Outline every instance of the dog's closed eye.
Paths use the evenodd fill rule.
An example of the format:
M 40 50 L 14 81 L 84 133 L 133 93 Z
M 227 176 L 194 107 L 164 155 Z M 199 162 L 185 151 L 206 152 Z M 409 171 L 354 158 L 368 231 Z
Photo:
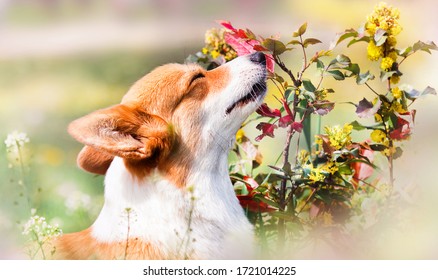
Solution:
M 202 72 L 200 72 L 198 73 L 192 77 L 191 82 L 190 80 L 190 85 L 195 82 L 195 81 L 206 77 L 205 76 Z

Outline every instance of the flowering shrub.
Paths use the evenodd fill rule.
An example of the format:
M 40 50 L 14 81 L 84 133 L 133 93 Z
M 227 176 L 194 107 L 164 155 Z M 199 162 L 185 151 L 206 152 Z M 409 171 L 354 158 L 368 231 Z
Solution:
M 10 169 L 18 169 L 16 173 L 18 178 L 17 181 L 19 197 L 25 200 L 22 209 L 30 210 L 31 216 L 24 224 L 19 221 L 21 217 L 16 216 L 17 224 L 21 224 L 22 228 L 22 235 L 26 237 L 25 244 L 29 258 L 34 259 L 46 259 L 51 257 L 55 253 L 56 249 L 52 242 L 57 237 L 62 235 L 62 231 L 58 225 L 50 225 L 46 220 L 46 218 L 36 214 L 34 198 L 35 194 L 28 179 L 28 150 L 26 144 L 30 142 L 28 135 L 23 132 L 15 131 L 7 135 L 5 142 Z M 14 203 L 18 205 L 18 199 Z M 11 180 L 13 183 L 15 180 Z
M 207 31 L 206 42 L 203 52 L 189 57 L 188 61 L 202 62 L 210 69 L 241 55 L 261 51 L 266 55 L 270 81 L 280 93 L 274 96 L 278 102 L 275 108 L 265 103 L 258 110 L 254 120 L 258 122 L 255 128 L 261 132 L 253 141 L 246 136 L 241 128 L 236 135 L 237 142 L 233 151 L 238 160 L 230 163 L 231 178 L 234 183 L 239 200 L 256 228 L 264 253 L 269 253 L 271 242 L 277 242 L 279 248 L 284 248 L 284 242 L 304 239 L 316 227 L 336 228 L 347 233 L 357 213 L 366 214 L 356 209 L 362 209 L 367 201 L 378 196 L 380 205 L 390 199 L 394 183 L 393 161 L 402 155 L 402 150 L 398 143 L 408 139 L 412 133 L 416 111 L 410 108 L 416 99 L 427 94 L 437 94 L 433 88 L 427 86 L 422 92 L 405 85 L 398 85 L 402 77 L 401 66 L 405 59 L 420 50 L 429 53 L 437 48 L 433 42 L 418 42 L 404 49 L 398 48 L 397 37 L 403 29 L 399 23 L 400 14 L 398 10 L 381 2 L 359 29 L 348 29 L 338 35 L 331 49 L 316 51 L 312 57 L 308 53 L 308 47 L 322 43 L 319 39 L 306 37 L 307 23 L 299 27 L 286 43 L 277 37 L 264 37 L 255 35 L 251 30 L 235 28 L 229 21 L 218 21 L 223 28 Z M 355 119 L 346 124 L 318 127 L 316 135 L 312 135 L 311 119 L 325 117 L 336 105 L 329 98 L 336 90 L 324 87 L 324 81 L 328 76 L 340 81 L 350 78 L 355 80 L 358 86 L 365 85 L 376 97 L 372 100 L 362 99 L 358 104 L 352 103 L 359 118 L 373 118 L 375 124 L 365 125 Z M 377 62 L 380 69 L 380 79 L 386 86 L 385 92 L 379 92 L 370 86 L 369 81 L 376 78 L 369 70 L 362 71 L 371 66 L 354 63 L 347 55 L 339 54 L 332 59 L 336 46 L 347 40 L 349 46 L 361 42 L 368 43 L 365 51 L 371 64 Z M 286 139 L 283 147 L 277 151 L 280 157 L 273 163 L 264 164 L 256 142 L 262 143 L 266 137 L 274 138 L 280 129 L 286 129 Z M 301 52 L 303 64 L 299 70 L 290 68 L 282 58 L 289 52 Z M 389 182 L 383 183 L 378 171 L 387 167 L 374 165 L 375 152 L 384 156 L 388 161 Z M 369 139 L 353 141 L 352 130 L 370 130 Z M 316 67 L 320 77 L 312 80 L 307 73 L 312 64 Z M 388 189 L 384 195 L 371 195 Z M 305 145 L 299 143 L 304 138 Z
M 32 209 L 30 219 L 25 223 L 23 231 L 23 235 L 28 236 L 31 243 L 29 246 L 29 255 L 32 260 L 40 253 L 42 258 L 45 259 L 48 257 L 46 250 L 50 250 L 50 256 L 55 253 L 56 249 L 51 243 L 53 239 L 63 234 L 58 225 L 51 225 L 47 223 L 45 218 L 38 215 L 36 215 L 36 209 Z M 34 245 L 38 246 L 34 249 Z

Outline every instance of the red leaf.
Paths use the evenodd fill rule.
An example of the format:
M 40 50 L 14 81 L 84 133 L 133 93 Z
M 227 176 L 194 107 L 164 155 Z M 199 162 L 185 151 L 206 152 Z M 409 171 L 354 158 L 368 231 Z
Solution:
M 395 125 L 394 130 L 392 130 L 389 134 L 390 137 L 395 140 L 404 140 L 408 138 L 412 132 L 415 116 L 415 110 L 413 110 L 413 111 L 400 114 L 396 114 L 397 116 L 397 122 Z
M 216 22 L 223 26 L 225 28 L 234 32 L 238 31 L 237 30 L 237 29 L 234 28 L 230 22 L 231 21 L 217 20 Z
M 285 116 L 280 118 L 279 121 L 279 126 L 284 128 L 288 126 L 293 122 L 293 116 L 289 115 L 287 115 Z
M 274 59 L 272 55 L 270 54 L 265 54 L 266 58 L 266 67 L 269 72 L 274 73 L 275 65 Z
M 273 118 L 277 117 L 281 117 L 281 113 L 280 110 L 276 109 L 272 109 L 265 103 L 264 103 L 255 111 L 260 115 L 265 117 L 269 117 Z
M 298 132 L 301 133 L 303 128 L 303 127 L 302 123 L 298 122 L 294 122 L 292 125 L 293 129 Z
M 264 122 L 260 122 L 255 128 L 262 131 L 262 134 L 256 137 L 256 141 L 260 141 L 261 140 L 266 136 L 268 136 L 274 138 L 274 130 L 278 127 L 274 124 L 266 123 Z
M 363 180 L 371 176 L 374 170 L 374 168 L 368 164 L 360 162 L 354 162 L 352 165 L 353 170 L 355 171 L 353 177 L 356 181 L 361 180 Z M 359 153 L 361 156 L 367 158 L 371 163 L 374 159 L 374 151 L 373 151 L 369 149 L 359 148 Z
M 245 31 L 241 29 L 240 29 L 236 32 L 236 36 L 237 36 L 242 39 L 247 39 L 248 37 Z
M 371 117 L 375 115 L 379 109 L 381 105 L 381 103 L 380 99 L 377 99 L 377 101 L 374 105 L 365 98 L 363 98 L 356 107 L 357 107 L 356 111 L 357 115 L 361 118 L 366 118 Z
M 243 179 L 245 182 L 245 183 L 247 190 L 249 192 L 250 196 L 254 189 L 256 189 L 259 185 L 252 177 L 248 176 L 244 176 Z
M 249 39 L 246 31 L 242 29 L 237 29 L 233 27 L 229 21 L 218 20 L 220 21 L 216 21 L 229 31 L 224 34 L 225 42 L 230 46 L 236 51 L 238 56 L 241 56 L 253 53 L 257 51 L 268 51 L 263 47 L 262 47 L 259 41 L 253 39 Z M 274 69 L 275 65 L 273 57 L 269 54 L 265 54 L 266 58 L 266 67 L 269 72 L 274 73 Z
M 237 197 L 239 201 L 241 206 L 245 209 L 251 212 L 259 213 L 260 212 L 271 212 L 276 210 L 267 204 L 263 202 L 259 201 L 255 201 L 252 196 L 248 195 L 237 195 Z
M 250 54 L 256 51 L 253 50 L 254 47 L 258 42 L 254 40 L 246 40 L 242 39 L 234 33 L 225 33 L 224 37 L 227 44 L 229 45 L 237 52 L 238 56 L 241 56 L 249 54 Z
M 267 51 L 269 50 L 264 47 L 260 45 L 256 45 L 253 47 L 254 51 L 261 51 L 265 52 L 263 51 Z

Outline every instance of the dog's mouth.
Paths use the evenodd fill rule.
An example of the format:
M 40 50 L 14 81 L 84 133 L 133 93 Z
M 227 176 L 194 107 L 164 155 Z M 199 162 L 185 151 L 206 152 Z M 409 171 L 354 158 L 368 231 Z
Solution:
M 238 100 L 230 106 L 227 108 L 226 113 L 227 115 L 231 113 L 235 108 L 241 107 L 251 102 L 253 102 L 264 96 L 265 93 L 267 88 L 266 83 L 264 80 L 262 81 L 254 84 L 248 94 L 247 94 Z

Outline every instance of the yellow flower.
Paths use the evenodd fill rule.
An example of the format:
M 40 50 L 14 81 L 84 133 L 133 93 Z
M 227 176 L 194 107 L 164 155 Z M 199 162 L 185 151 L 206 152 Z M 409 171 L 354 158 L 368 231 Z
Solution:
M 376 30 L 376 24 L 372 22 L 367 22 L 366 25 L 366 29 L 370 34 L 372 36 L 375 34 Z
M 309 174 L 309 179 L 313 182 L 323 182 L 325 178 L 325 176 L 320 168 L 316 167 L 317 168 L 312 168 Z
M 373 40 L 371 40 L 368 45 L 367 49 L 368 59 L 372 61 L 376 61 L 381 57 L 383 56 L 383 47 L 381 46 L 376 46 Z
M 381 152 L 385 155 L 389 157 L 390 156 L 394 154 L 395 154 L 396 150 L 396 148 L 394 147 L 389 147 L 385 149 Z
M 335 163 L 330 161 L 331 162 L 327 162 L 321 169 L 327 172 L 328 173 L 332 174 L 332 175 L 338 171 L 338 168 Z
M 307 162 L 309 160 L 309 156 L 310 156 L 309 152 L 305 150 L 301 150 L 299 153 L 297 158 L 299 163 L 303 164 Z
M 376 122 L 382 122 L 382 118 L 379 114 L 375 114 L 374 117 Z
M 225 28 L 219 29 L 213 28 L 206 31 L 205 36 L 205 46 L 202 50 L 202 54 L 210 55 L 214 60 L 222 54 L 227 62 L 237 57 L 237 53 L 226 43 L 224 36 L 225 32 Z
M 210 53 L 213 59 L 217 58 L 220 54 L 218 51 L 214 50 L 212 51 L 210 52 L 212 53 Z
M 389 71 L 391 69 L 394 62 L 392 58 L 388 57 L 384 57 L 381 62 L 380 68 L 385 71 Z
M 339 126 L 335 126 L 331 127 L 327 126 L 325 127 L 325 131 L 329 138 L 330 144 L 333 147 L 338 150 L 343 148 L 351 142 L 351 134 L 353 127 L 353 126 L 349 124 L 345 124 L 342 128 Z
M 386 133 L 381 130 L 376 130 L 372 131 L 372 132 L 370 136 L 372 140 L 377 143 L 384 143 L 384 142 L 386 138 Z
M 242 128 L 238 130 L 236 134 L 236 142 L 241 143 L 242 143 L 243 140 L 245 136 L 245 133 L 243 129 Z
M 391 106 L 391 110 L 392 110 L 399 113 L 405 113 L 408 112 L 404 109 L 402 104 L 398 102 L 393 102 Z
M 398 56 L 396 52 L 395 51 L 391 51 L 387 56 L 391 58 L 395 63 L 396 61 Z
M 398 87 L 394 87 L 391 91 L 394 97 L 394 98 L 398 99 L 402 97 L 402 92 Z
M 392 75 L 390 79 L 390 81 L 392 84 L 396 84 L 399 83 L 400 79 L 400 76 L 396 75 Z
M 399 25 L 395 25 L 397 26 L 393 26 L 390 30 L 390 34 L 394 36 L 398 35 L 402 30 L 402 27 Z
M 400 13 L 398 9 L 389 6 L 385 3 L 381 3 L 376 6 L 372 14 L 367 17 L 366 29 L 372 37 L 377 29 L 381 29 L 387 31 L 388 35 L 396 36 L 400 33 L 402 29 L 398 21 L 400 17 Z
M 389 36 L 386 40 L 386 44 L 390 46 L 395 46 L 397 44 L 397 40 L 395 36 Z M 396 54 L 395 51 L 394 53 Z

